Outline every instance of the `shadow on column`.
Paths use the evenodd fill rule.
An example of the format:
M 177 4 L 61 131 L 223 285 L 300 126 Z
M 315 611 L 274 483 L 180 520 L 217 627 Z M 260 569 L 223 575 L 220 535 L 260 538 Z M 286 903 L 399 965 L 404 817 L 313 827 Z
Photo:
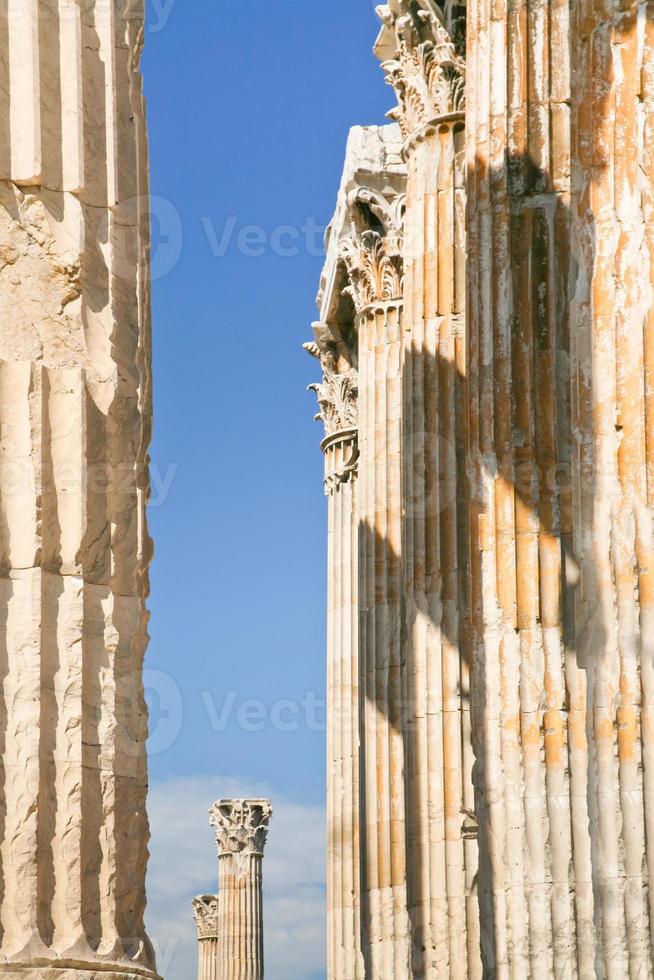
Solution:
M 571 416 L 572 385 L 569 308 L 576 286 L 577 265 L 571 259 L 571 215 L 564 197 L 551 190 L 548 177 L 528 159 L 507 159 L 502 173 L 488 175 L 480 163 L 472 179 L 489 181 L 495 191 L 502 184 L 505 198 L 489 205 L 493 220 L 504 226 L 495 243 L 503 245 L 492 258 L 497 274 L 490 293 L 470 300 L 467 333 L 468 378 L 462 377 L 450 361 L 438 358 L 423 368 L 439 380 L 437 384 L 456 392 L 458 483 L 455 500 L 443 498 L 438 472 L 423 472 L 428 516 L 424 533 L 433 536 L 431 553 L 436 555 L 443 522 L 455 521 L 457 528 L 458 623 L 453 631 L 444 617 L 431 619 L 437 644 L 441 635 L 458 649 L 472 676 L 471 706 L 473 727 L 475 814 L 461 812 L 462 835 L 478 833 L 479 869 L 476 883 L 481 922 L 483 977 L 496 976 L 494 877 L 492 854 L 496 850 L 488 794 L 503 797 L 502 773 L 490 775 L 485 766 L 484 717 L 487 708 L 484 610 L 482 606 L 482 548 L 487 549 L 485 491 L 503 481 L 511 498 L 513 567 L 498 566 L 496 579 L 484 601 L 497 605 L 503 625 L 520 635 L 522 629 L 559 625 L 562 672 L 570 661 L 583 670 L 589 665 L 578 660 L 575 615 L 577 585 L 582 581 L 587 605 L 597 603 L 597 583 L 590 555 L 575 555 L 574 542 L 583 531 L 572 520 L 583 500 L 592 502 L 596 492 L 592 440 L 586 440 L 584 469 L 579 478 L 575 454 L 579 450 Z M 410 691 L 412 620 L 405 597 L 402 625 L 402 692 L 400 705 L 383 699 L 374 706 L 403 735 L 407 829 L 418 804 L 407 776 L 406 763 L 414 751 L 415 719 Z M 431 929 L 409 881 L 409 907 L 412 935 L 412 978 L 436 976 L 425 938 Z M 374 549 L 376 566 L 387 567 L 403 560 L 382 536 L 360 522 L 361 550 Z M 371 923 L 364 856 L 362 860 L 362 944 L 366 957 L 366 974 L 372 977 L 368 937 Z M 530 533 L 535 527 L 536 581 L 529 580 L 529 567 L 522 562 L 523 537 Z M 557 553 L 558 580 L 554 585 L 541 565 L 546 545 Z M 361 838 L 365 841 L 366 815 L 365 783 L 361 778 Z M 425 440 L 438 435 L 438 418 L 426 418 Z M 499 596 L 508 589 L 515 597 L 512 609 L 502 609 Z M 508 280 L 510 302 L 500 307 L 499 286 Z M 566 721 L 571 695 L 567 687 L 564 702 L 555 706 Z M 426 568 L 424 574 L 442 588 L 439 569 Z M 549 585 L 554 595 L 558 623 L 550 624 L 553 597 L 545 593 Z M 533 622 L 528 622 L 528 596 L 537 601 Z M 360 727 L 365 719 L 365 685 L 361 685 Z M 601 649 L 606 637 L 595 630 L 594 649 Z M 387 659 L 380 649 L 375 662 L 386 670 Z M 586 733 L 592 737 L 593 714 L 590 710 Z M 365 768 L 365 740 L 362 727 L 362 772 Z M 525 677 L 508 678 L 509 683 L 525 684 Z M 592 742 L 587 769 L 593 765 Z M 441 602 L 437 591 L 430 606 Z M 407 858 L 411 845 L 407 832 Z M 500 526 L 498 537 L 508 530 Z

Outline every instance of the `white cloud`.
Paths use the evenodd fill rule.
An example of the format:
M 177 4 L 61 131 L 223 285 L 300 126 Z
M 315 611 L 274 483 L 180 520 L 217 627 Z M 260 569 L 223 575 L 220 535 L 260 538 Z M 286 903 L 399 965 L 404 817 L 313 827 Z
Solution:
M 197 973 L 197 943 L 191 905 L 194 895 L 217 892 L 217 856 L 207 812 L 212 802 L 219 797 L 271 796 L 274 811 L 264 862 L 264 896 L 266 980 L 316 980 L 325 976 L 325 816 L 322 807 L 302 805 L 277 795 L 271 787 L 251 784 L 247 779 L 196 776 L 168 780 L 152 785 L 149 797 L 149 812 L 152 831 L 151 856 L 148 878 L 148 930 L 157 950 L 159 970 L 166 980 L 195 980 Z

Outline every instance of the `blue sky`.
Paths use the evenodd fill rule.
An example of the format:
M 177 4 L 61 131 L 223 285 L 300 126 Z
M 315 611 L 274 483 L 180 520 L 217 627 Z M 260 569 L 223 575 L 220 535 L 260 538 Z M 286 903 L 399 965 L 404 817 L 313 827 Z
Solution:
M 155 434 L 152 449 L 154 490 L 150 522 L 157 552 L 152 570 L 151 637 L 146 677 L 152 712 L 150 809 L 153 829 L 149 922 L 167 980 L 193 980 L 195 948 L 189 902 L 193 894 L 215 889 L 216 863 L 205 811 L 214 798 L 243 792 L 272 795 L 276 806 L 266 864 L 267 980 L 316 980 L 324 975 L 324 764 L 325 502 L 321 487 L 320 428 L 313 420 L 314 397 L 304 389 L 318 372 L 300 345 L 309 339 L 322 260 L 321 231 L 333 211 L 349 126 L 382 122 L 393 101 L 371 49 L 378 27 L 370 0 L 147 0 L 149 21 L 143 65 L 148 103 L 154 224 L 153 291 Z

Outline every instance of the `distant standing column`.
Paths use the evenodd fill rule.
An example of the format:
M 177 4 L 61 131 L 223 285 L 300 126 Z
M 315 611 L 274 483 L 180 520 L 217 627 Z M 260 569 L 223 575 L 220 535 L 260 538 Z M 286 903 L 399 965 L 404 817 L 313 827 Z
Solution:
M 218 933 L 220 938 L 218 959 L 220 980 L 262 980 L 264 972 L 262 888 L 262 860 L 272 808 L 270 800 L 239 800 L 218 800 L 210 810 L 211 823 L 215 831 L 219 857 Z
M 219 976 L 218 945 L 218 896 L 206 895 L 195 898 L 193 902 L 194 916 L 198 932 L 199 949 L 198 970 L 198 980 L 218 980 Z

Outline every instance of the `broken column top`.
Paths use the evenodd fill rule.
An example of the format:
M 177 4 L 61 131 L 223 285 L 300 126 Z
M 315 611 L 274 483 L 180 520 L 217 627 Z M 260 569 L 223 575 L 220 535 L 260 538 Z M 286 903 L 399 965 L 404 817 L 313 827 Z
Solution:
M 271 799 L 222 799 L 215 802 L 210 810 L 210 822 L 214 830 L 220 856 L 245 853 L 254 854 L 263 854 L 267 838 L 269 823 L 272 813 Z

